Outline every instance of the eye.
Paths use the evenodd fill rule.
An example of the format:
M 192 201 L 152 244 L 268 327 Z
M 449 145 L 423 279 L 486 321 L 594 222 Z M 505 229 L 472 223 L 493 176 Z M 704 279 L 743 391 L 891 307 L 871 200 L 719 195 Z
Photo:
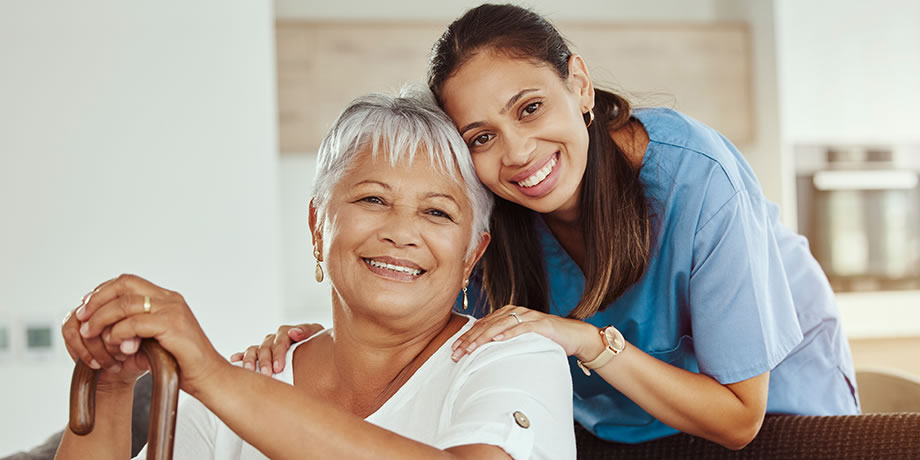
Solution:
M 478 135 L 471 140 L 469 146 L 471 149 L 475 147 L 481 146 L 490 141 L 495 135 L 485 133 L 487 134 L 482 134 Z
M 385 203 L 383 199 L 377 196 L 368 196 L 366 197 L 360 198 L 357 202 L 369 203 L 370 204 L 384 205 Z
M 427 214 L 436 217 L 446 219 L 452 222 L 455 222 L 451 215 L 444 211 L 436 208 L 433 208 L 426 211 Z
M 521 114 L 521 118 L 527 117 L 532 115 L 542 106 L 542 102 L 537 101 L 530 103 L 523 107 Z

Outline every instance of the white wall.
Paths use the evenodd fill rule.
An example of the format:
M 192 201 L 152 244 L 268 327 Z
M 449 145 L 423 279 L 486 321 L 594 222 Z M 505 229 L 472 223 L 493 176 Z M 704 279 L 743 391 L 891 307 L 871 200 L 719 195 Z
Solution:
M 43 322 L 57 328 L 62 317 L 97 283 L 122 272 L 135 272 L 184 294 L 220 352 L 228 353 L 274 329 L 281 317 L 281 291 L 272 7 L 267 1 L 125 2 L 120 1 L 62 2 L 25 0 L 0 2 L 0 220 L 0 321 L 14 326 L 14 354 L 0 358 L 0 457 L 35 444 L 65 425 L 71 364 L 58 339 L 52 355 L 34 359 L 22 355 L 18 326 L 25 322 Z
M 920 3 L 913 0 L 882 0 L 871 2 L 856 0 L 824 1 L 776 0 L 776 19 L 781 111 L 785 141 L 789 143 L 821 142 L 920 143 L 920 84 Z

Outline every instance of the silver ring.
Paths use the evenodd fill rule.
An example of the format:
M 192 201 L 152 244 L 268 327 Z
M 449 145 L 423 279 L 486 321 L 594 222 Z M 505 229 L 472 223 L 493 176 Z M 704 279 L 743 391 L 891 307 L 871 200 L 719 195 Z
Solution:
M 143 304 L 144 313 L 148 313 L 149 314 L 151 310 L 151 306 L 150 297 L 145 295 L 144 298 L 144 306 Z
M 519 324 L 524 322 L 523 321 L 517 314 L 518 313 L 512 312 L 508 315 L 515 318 Z

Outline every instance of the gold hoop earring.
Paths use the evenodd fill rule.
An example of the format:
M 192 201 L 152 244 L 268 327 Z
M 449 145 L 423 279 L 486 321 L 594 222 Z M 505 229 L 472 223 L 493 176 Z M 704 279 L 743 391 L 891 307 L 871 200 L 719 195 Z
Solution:
M 464 281 L 464 285 L 462 289 L 463 297 L 463 309 L 465 312 L 468 308 L 468 298 L 467 293 L 469 280 L 468 279 Z
M 595 116 L 593 110 L 594 109 L 589 108 L 587 112 L 583 113 L 583 118 L 585 118 L 586 128 L 590 127 L 593 123 Z
M 324 279 L 324 272 L 319 259 L 319 251 L 316 249 L 314 249 L 314 256 L 316 260 L 315 274 L 315 278 L 318 283 L 321 283 Z

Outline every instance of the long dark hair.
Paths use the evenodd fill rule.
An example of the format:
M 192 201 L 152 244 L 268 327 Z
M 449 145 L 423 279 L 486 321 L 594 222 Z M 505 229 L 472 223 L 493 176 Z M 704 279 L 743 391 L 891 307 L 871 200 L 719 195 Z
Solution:
M 569 313 L 570 317 L 584 319 L 603 309 L 621 295 L 642 276 L 647 266 L 650 252 L 650 218 L 643 185 L 640 180 L 639 169 L 613 140 L 610 133 L 620 129 L 631 129 L 631 106 L 626 99 L 612 92 L 595 89 L 595 120 L 588 128 L 590 138 L 578 212 L 586 248 L 584 293 L 577 306 Z M 532 11 L 518 6 L 485 4 L 468 11 L 450 25 L 433 47 L 428 72 L 428 84 L 441 102 L 441 87 L 462 65 L 477 53 L 486 50 L 510 58 L 551 66 L 564 81 L 568 76 L 568 64 L 572 54 L 565 40 L 549 21 Z M 492 241 L 481 262 L 484 292 L 493 309 L 508 304 L 521 305 L 549 313 L 548 285 L 537 235 L 533 230 L 534 213 L 527 208 L 497 197 L 492 219 Z

